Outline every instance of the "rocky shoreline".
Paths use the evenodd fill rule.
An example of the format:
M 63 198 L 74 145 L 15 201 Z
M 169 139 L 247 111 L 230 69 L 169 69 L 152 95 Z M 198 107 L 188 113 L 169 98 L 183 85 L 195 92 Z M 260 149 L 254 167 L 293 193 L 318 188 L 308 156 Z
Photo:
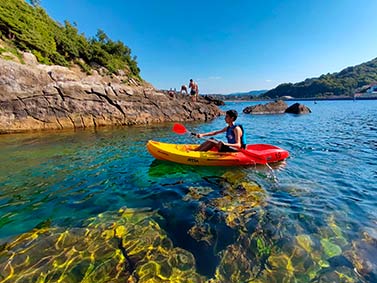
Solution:
M 122 75 L 105 75 L 95 71 L 90 75 L 85 74 L 77 68 L 69 68 L 58 66 L 50 66 L 38 64 L 31 54 L 26 53 L 23 58 L 26 64 L 0 59 L 0 134 L 39 130 L 55 130 L 118 125 L 129 125 L 192 121 L 209 121 L 219 116 L 221 112 L 215 104 L 203 98 L 196 102 L 192 102 L 189 96 L 171 96 L 156 89 L 148 83 Z

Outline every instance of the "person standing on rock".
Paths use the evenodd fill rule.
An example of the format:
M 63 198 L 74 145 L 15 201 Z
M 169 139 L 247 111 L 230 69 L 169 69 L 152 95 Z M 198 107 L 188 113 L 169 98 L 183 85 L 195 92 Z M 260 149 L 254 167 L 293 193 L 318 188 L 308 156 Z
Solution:
M 190 94 L 192 98 L 192 101 L 197 101 L 197 97 L 199 93 L 197 92 L 199 92 L 198 88 L 198 84 L 197 83 L 192 80 L 194 79 L 190 79 L 189 88 L 191 89 Z

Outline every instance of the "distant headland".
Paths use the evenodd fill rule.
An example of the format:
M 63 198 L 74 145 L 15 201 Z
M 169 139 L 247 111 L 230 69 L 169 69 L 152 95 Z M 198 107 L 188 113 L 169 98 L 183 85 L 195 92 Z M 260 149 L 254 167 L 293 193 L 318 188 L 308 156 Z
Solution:
M 277 99 L 290 100 L 335 100 L 371 99 L 377 99 L 377 58 L 372 60 L 355 66 L 348 67 L 336 73 L 322 75 L 316 78 L 310 78 L 298 83 L 286 83 L 278 85 L 275 89 L 268 90 L 252 91 L 243 93 L 225 94 L 208 94 L 215 98 L 225 100 L 273 100 Z

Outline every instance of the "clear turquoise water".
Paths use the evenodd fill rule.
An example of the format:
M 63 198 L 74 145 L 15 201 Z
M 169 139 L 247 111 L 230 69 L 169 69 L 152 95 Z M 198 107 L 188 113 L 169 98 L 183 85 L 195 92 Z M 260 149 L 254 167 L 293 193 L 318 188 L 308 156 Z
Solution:
M 302 102 L 313 111 L 308 115 L 247 115 L 242 113 L 243 108 L 257 103 L 251 102 L 228 102 L 224 110 L 235 108 L 240 114 L 238 121 L 244 125 L 249 143 L 270 143 L 287 149 L 291 155 L 284 165 L 273 168 L 273 173 L 266 167 L 215 168 L 186 166 L 157 161 L 149 155 L 145 148 L 146 142 L 150 139 L 175 143 L 197 142 L 190 137 L 176 135 L 171 130 L 172 124 L 134 127 L 111 128 L 70 132 L 19 134 L 0 136 L 0 244 L 30 230 L 47 219 L 55 227 L 78 227 L 86 219 L 102 212 L 116 210 L 122 207 L 157 209 L 164 220 L 164 227 L 176 245 L 189 250 L 195 255 L 199 272 L 209 277 L 213 275 L 214 269 L 219 259 L 189 238 L 187 231 L 192 225 L 195 209 L 192 203 L 182 200 L 191 186 L 217 186 L 207 180 L 229 172 L 241 172 L 262 186 L 268 196 L 266 210 L 270 224 L 274 225 L 282 239 L 290 239 L 300 234 L 317 235 L 321 238 L 324 227 L 338 227 L 345 242 L 342 246 L 343 250 L 365 241 L 365 235 L 377 241 L 377 100 L 365 101 L 320 101 L 316 104 L 310 101 Z M 195 132 L 202 132 L 224 127 L 224 121 L 221 117 L 208 123 L 185 123 L 186 127 Z M 377 275 L 377 259 L 368 255 L 361 254 L 372 266 L 367 274 L 354 274 L 362 282 L 373 282 Z M 219 238 L 218 251 L 232 241 L 225 236 Z M 268 227 L 261 227 L 271 233 Z

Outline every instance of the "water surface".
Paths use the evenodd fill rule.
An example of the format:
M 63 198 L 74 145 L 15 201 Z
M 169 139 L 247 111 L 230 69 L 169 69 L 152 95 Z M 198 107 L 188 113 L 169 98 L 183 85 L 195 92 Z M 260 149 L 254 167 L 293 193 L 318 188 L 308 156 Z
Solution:
M 68 228 L 83 227 L 86 220 L 106 212 L 118 210 L 123 207 L 156 211 L 156 220 L 175 245 L 195 255 L 196 271 L 207 279 L 215 278 L 216 270 L 224 260 L 224 251 L 241 243 L 246 238 L 250 240 L 248 259 L 258 266 L 258 271 L 252 271 L 248 278 L 262 282 L 285 280 L 324 282 L 377 282 L 377 260 L 370 253 L 377 250 L 377 163 L 376 159 L 377 141 L 377 100 L 367 101 L 334 101 L 304 102 L 313 112 L 308 115 L 248 115 L 242 113 L 242 109 L 256 102 L 228 102 L 223 110 L 234 108 L 240 112 L 238 120 L 246 128 L 248 143 L 270 143 L 288 150 L 292 156 L 284 163 L 273 167 L 273 171 L 264 166 L 252 167 L 224 168 L 195 167 L 158 161 L 147 153 L 145 146 L 149 139 L 175 143 L 199 142 L 189 136 L 178 136 L 171 131 L 172 124 L 111 128 L 94 130 L 20 134 L 0 136 L 0 243 L 10 242 L 18 236 L 46 222 L 52 227 Z M 226 195 L 226 188 L 236 182 L 223 176 L 236 176 L 237 180 L 260 185 L 264 195 L 251 210 L 238 195 Z M 224 117 L 206 123 L 187 123 L 185 127 L 194 132 L 205 132 L 224 127 Z M 210 240 L 199 239 L 192 235 L 193 227 L 207 227 Z M 191 188 L 209 188 L 211 192 L 202 194 L 200 199 L 190 198 Z M 233 208 L 224 208 L 227 202 L 221 202 L 225 194 Z M 228 220 L 235 210 L 239 219 Z M 242 266 L 241 259 L 232 261 L 235 266 Z M 224 180 L 231 183 L 224 186 Z M 254 239 L 259 245 L 252 245 Z

